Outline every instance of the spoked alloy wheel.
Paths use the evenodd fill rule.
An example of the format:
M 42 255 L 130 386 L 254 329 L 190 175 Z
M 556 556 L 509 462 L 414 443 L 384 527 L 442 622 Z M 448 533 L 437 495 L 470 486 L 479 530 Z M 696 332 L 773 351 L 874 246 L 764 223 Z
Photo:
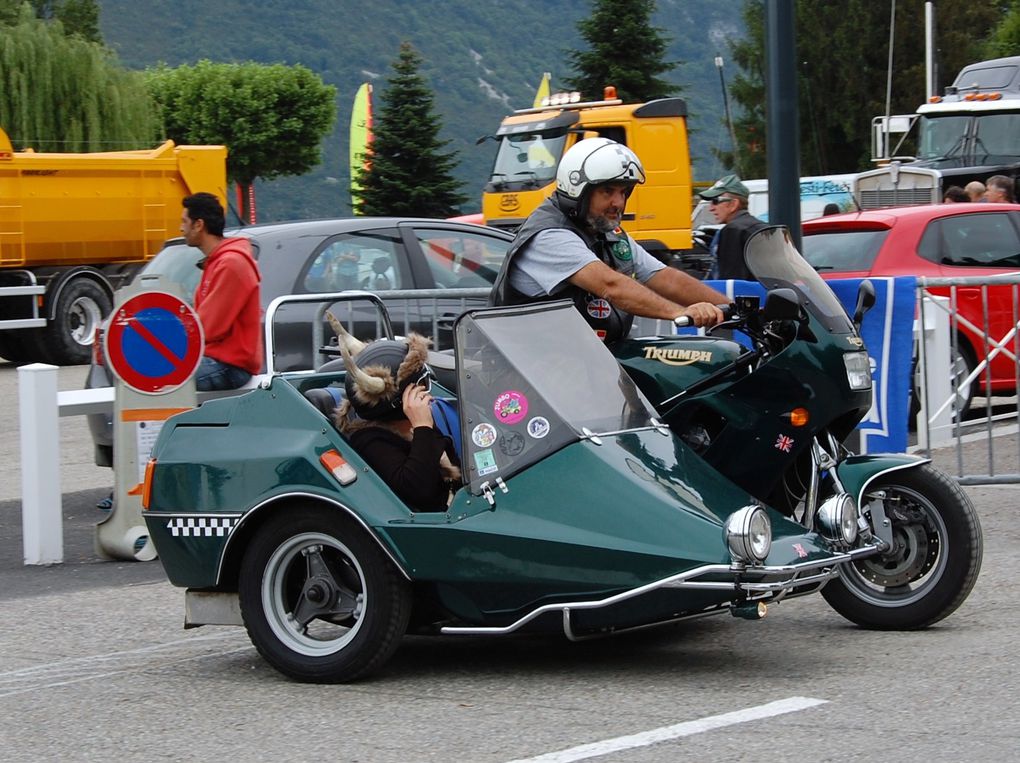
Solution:
M 324 510 L 302 509 L 281 513 L 262 528 L 247 551 L 242 566 L 239 594 L 243 618 L 253 643 L 266 660 L 283 673 L 300 681 L 335 682 L 354 680 L 381 666 L 396 648 L 405 629 L 411 606 L 407 583 L 364 530 L 349 519 Z
M 872 501 L 880 501 L 891 527 L 893 547 L 884 553 L 842 565 L 839 579 L 831 581 L 823 590 L 823 595 L 834 609 L 848 619 L 862 626 L 877 629 L 912 629 L 923 628 L 948 616 L 967 598 L 980 570 L 983 543 L 979 521 L 970 501 L 957 484 L 940 471 L 928 464 L 892 473 L 869 485 L 862 510 Z

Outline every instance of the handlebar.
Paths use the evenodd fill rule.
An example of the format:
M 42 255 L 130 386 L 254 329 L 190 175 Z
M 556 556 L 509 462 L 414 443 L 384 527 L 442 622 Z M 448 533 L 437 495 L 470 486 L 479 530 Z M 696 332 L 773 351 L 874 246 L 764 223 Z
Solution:
M 674 325 L 678 328 L 690 327 L 693 325 L 692 320 L 688 315 L 674 317 L 673 321 Z M 729 304 L 716 306 L 723 312 L 723 320 L 727 320 L 731 317 L 733 305 Z

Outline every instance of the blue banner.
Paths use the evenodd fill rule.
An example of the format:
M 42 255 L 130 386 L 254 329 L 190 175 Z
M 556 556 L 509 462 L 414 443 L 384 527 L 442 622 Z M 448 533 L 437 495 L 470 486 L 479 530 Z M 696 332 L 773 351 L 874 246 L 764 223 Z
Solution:
M 913 331 L 916 297 L 916 277 L 869 277 L 876 291 L 876 303 L 863 320 L 861 331 L 871 362 L 873 379 L 873 402 L 871 410 L 858 426 L 861 437 L 861 453 L 905 452 L 908 444 L 909 405 L 913 359 Z M 863 279 L 835 279 L 826 281 L 851 316 L 855 308 L 859 286 Z M 743 281 L 705 281 L 731 298 L 735 295 L 758 295 L 764 298 L 764 290 L 759 283 Z

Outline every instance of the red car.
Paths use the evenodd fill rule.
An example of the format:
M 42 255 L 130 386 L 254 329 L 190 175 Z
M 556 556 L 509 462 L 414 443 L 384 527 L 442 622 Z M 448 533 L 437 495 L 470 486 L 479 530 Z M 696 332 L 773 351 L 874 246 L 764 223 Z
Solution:
M 1004 274 L 1020 274 L 1020 204 L 953 203 L 875 210 L 822 217 L 803 223 L 803 255 L 824 278 L 912 275 L 934 277 L 985 277 Z M 961 382 L 994 347 L 990 341 L 1001 341 L 1015 325 L 1016 286 L 1002 285 L 987 288 L 989 329 L 985 338 L 982 286 L 959 287 L 956 291 L 956 305 L 959 318 L 957 377 Z M 1016 391 L 1017 365 L 1016 346 L 1011 339 L 991 360 L 991 386 L 993 393 L 1012 394 Z M 968 400 L 988 382 L 984 374 L 963 393 Z M 950 288 L 931 288 L 930 293 L 949 296 Z

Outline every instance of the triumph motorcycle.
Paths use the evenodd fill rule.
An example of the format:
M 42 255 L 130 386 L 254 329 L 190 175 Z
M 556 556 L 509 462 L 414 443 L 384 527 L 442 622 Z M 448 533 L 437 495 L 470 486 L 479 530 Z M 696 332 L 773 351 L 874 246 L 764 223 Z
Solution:
M 456 401 L 463 482 L 444 511 L 414 512 L 401 502 L 334 426 L 330 415 L 343 389 L 344 370 L 330 363 L 316 372 L 274 374 L 248 394 L 209 401 L 164 423 L 145 473 L 142 514 L 171 583 L 185 588 L 185 625 L 242 624 L 261 655 L 282 673 L 304 682 L 357 680 L 383 667 L 406 633 L 456 636 L 556 632 L 576 641 L 718 613 L 757 621 L 785 600 L 820 592 L 839 613 L 867 628 L 917 629 L 939 621 L 963 603 L 978 574 L 983 546 L 978 518 L 964 492 L 925 460 L 908 455 L 854 456 L 841 443 L 871 405 L 870 365 L 857 330 L 826 284 L 805 264 L 781 231 L 756 237 L 748 259 L 768 293 L 764 299 L 737 298 L 725 329 L 745 336 L 745 344 L 723 336 L 633 339 L 609 352 L 569 302 L 468 311 L 455 322 L 455 379 L 432 393 Z M 862 316 L 870 301 L 865 288 L 857 314 Z M 366 299 L 372 295 L 346 294 L 323 299 Z

